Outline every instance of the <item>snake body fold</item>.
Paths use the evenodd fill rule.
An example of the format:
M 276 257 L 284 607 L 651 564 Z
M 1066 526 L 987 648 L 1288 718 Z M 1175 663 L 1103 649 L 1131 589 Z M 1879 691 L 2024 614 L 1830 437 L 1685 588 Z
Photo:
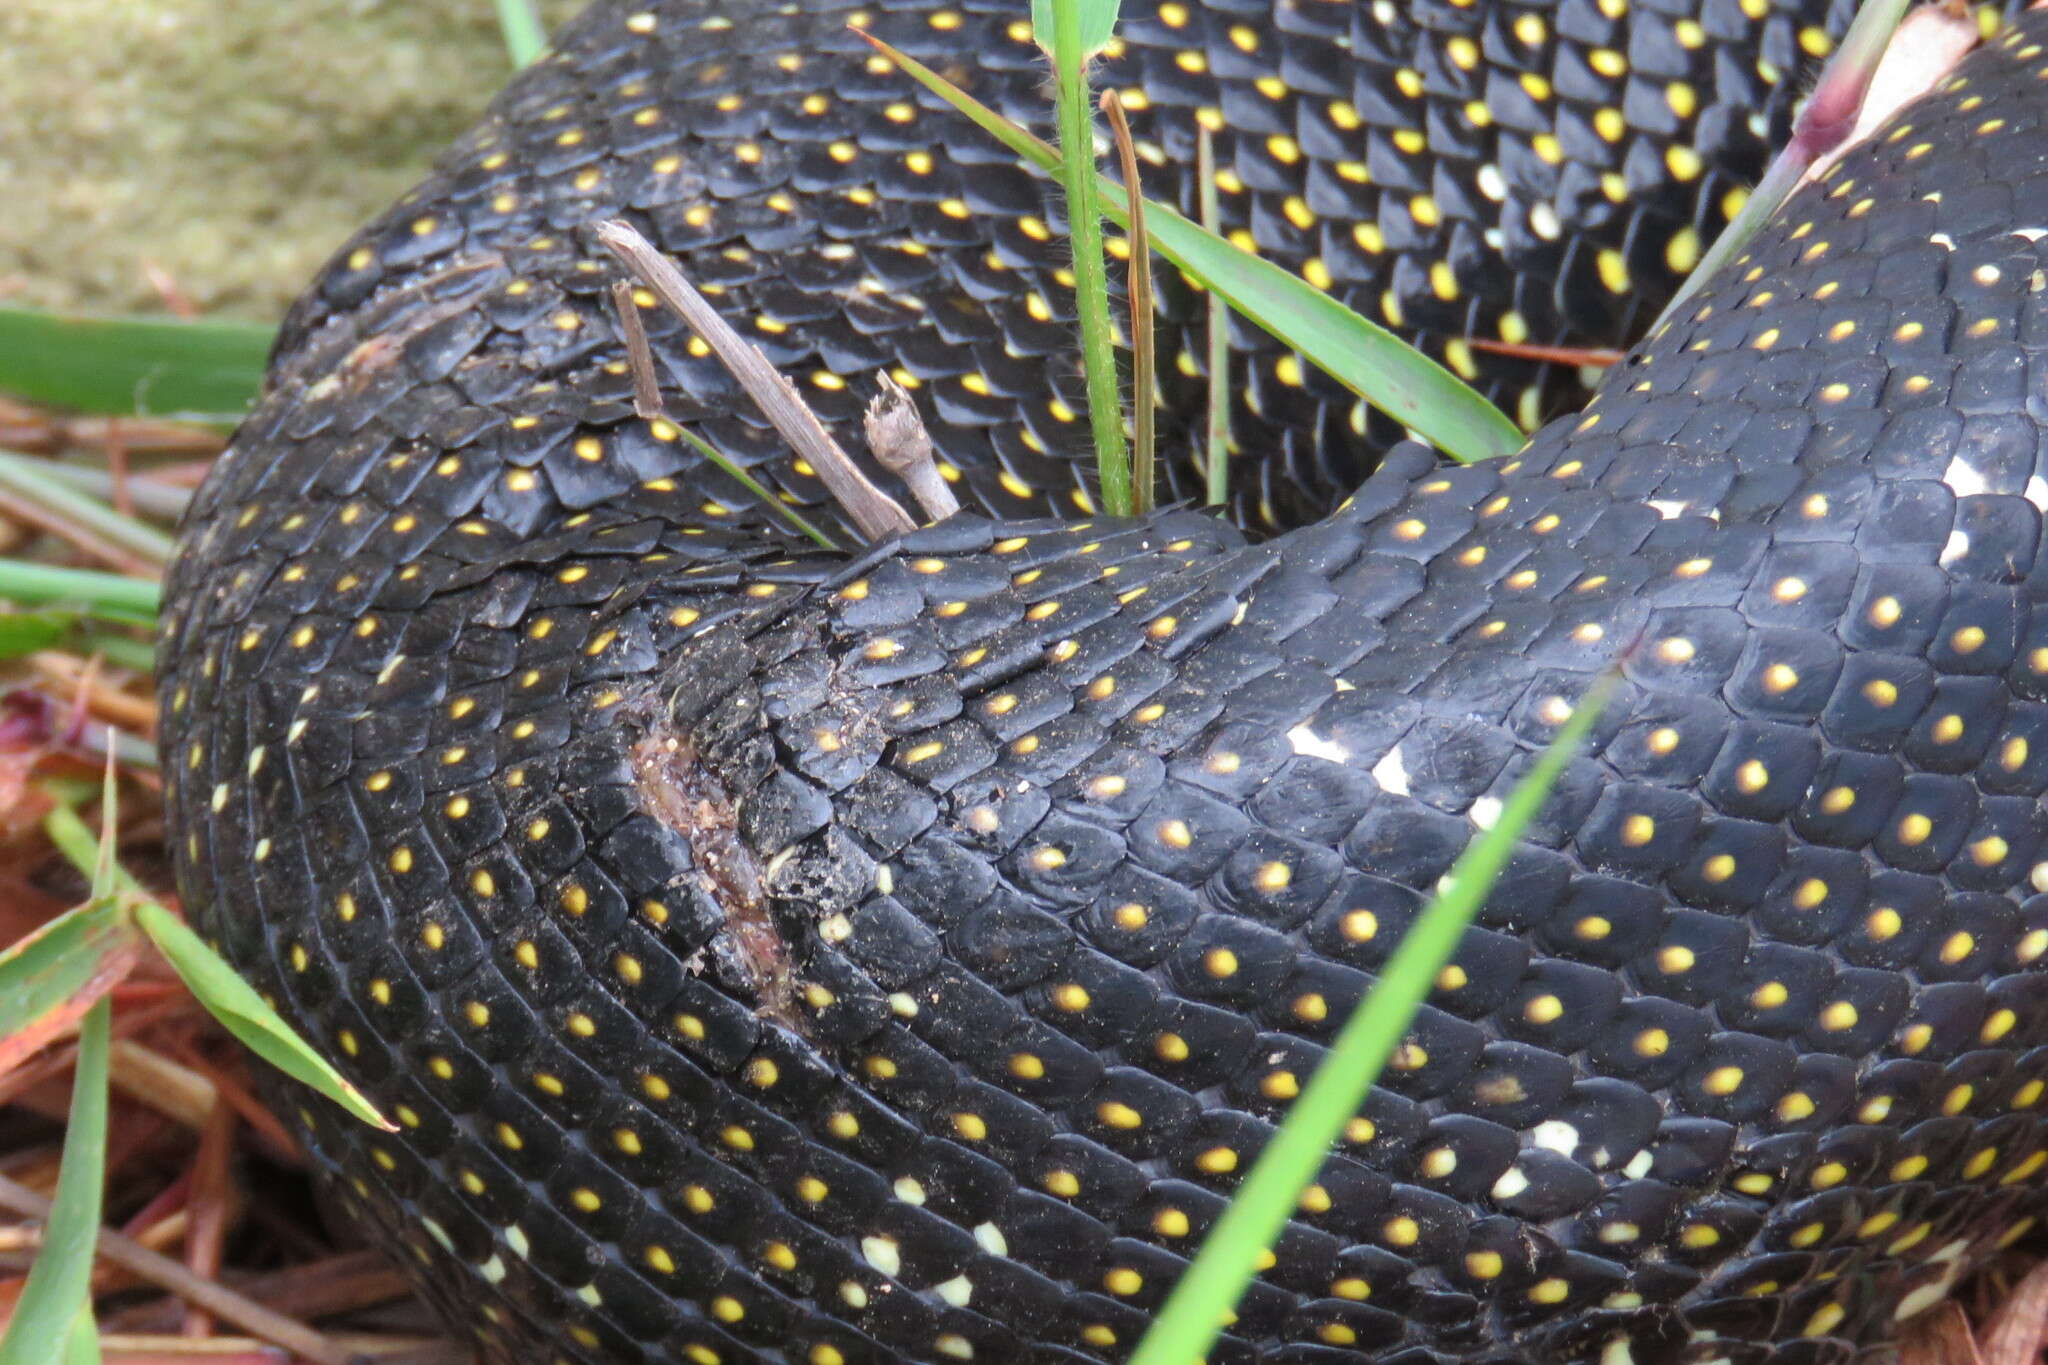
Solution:
M 333 1187 L 492 1361 L 891 1362 L 1120 1360 L 1424 899 L 1604 669 L 1624 681 L 1213 1353 L 1223 1362 L 1837 1362 L 1879 1345 L 2040 1216 L 2048 1076 L 2048 900 L 2032 893 L 2048 862 L 2048 595 L 2040 588 L 2048 22 L 2029 16 L 1787 205 L 1764 235 L 1610 374 L 1594 400 L 1504 461 L 1461 468 L 1377 430 L 1290 358 L 1240 336 L 1235 514 L 1075 520 L 1077 400 L 1047 192 L 861 57 L 825 5 L 729 16 L 683 2 L 589 12 L 413 197 L 345 249 L 293 316 L 263 402 L 197 500 L 167 597 L 164 748 L 182 888 L 228 953 L 400 1123 L 385 1136 L 305 1099 L 291 1102 Z M 1468 334 L 1605 342 L 1648 315 L 1783 111 L 1771 101 L 1843 17 L 1728 5 L 1304 3 L 1139 11 L 1104 77 L 1144 91 L 1140 141 L 1171 194 L 1200 121 L 1221 119 L 1233 227 L 1329 287 L 1367 298 L 1479 372 Z M 631 401 L 590 222 L 620 212 L 645 224 L 835 420 L 850 420 L 878 367 L 913 383 L 970 513 L 848 557 L 795 546 Z M 1008 9 L 916 6 L 862 15 L 883 35 L 1029 113 L 1038 71 Z M 673 411 L 807 504 L 817 485 L 741 415 L 717 364 L 648 312 Z M 1163 352 L 1200 330 L 1199 297 L 1166 289 Z M 1511 364 L 1485 380 L 1540 413 L 1556 394 Z M 1170 400 L 1203 388 L 1185 358 L 1163 376 Z

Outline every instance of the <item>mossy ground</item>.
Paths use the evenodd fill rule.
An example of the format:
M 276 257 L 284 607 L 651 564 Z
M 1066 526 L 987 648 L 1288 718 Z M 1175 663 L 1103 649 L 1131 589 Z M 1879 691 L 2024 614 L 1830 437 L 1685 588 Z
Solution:
M 7 187 L 0 227 L 0 303 L 109 312 L 161 309 L 145 268 L 153 263 L 206 312 L 272 320 L 346 234 L 408 187 L 441 147 L 467 126 L 511 73 L 490 0 L 5 0 L 0 3 L 0 183 Z M 578 0 L 543 0 L 543 18 L 554 24 L 574 13 Z

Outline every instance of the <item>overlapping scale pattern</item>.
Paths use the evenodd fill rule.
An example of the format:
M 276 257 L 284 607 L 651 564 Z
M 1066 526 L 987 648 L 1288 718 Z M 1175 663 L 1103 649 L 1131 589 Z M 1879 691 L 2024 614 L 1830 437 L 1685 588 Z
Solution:
M 913 388 L 969 503 L 993 515 L 1081 515 L 1089 511 L 1086 404 L 1074 356 L 1063 222 L 1053 189 L 873 54 L 847 27 L 854 21 L 946 72 L 1010 116 L 1046 131 L 1046 67 L 1013 0 L 731 5 L 673 0 L 641 9 L 607 0 L 581 18 L 414 194 L 349 242 L 294 312 L 281 351 L 281 382 L 315 383 L 332 363 L 312 342 L 323 327 L 351 327 L 392 296 L 457 291 L 407 377 L 407 409 L 541 409 L 565 423 L 610 428 L 629 389 L 611 342 L 610 261 L 588 241 L 591 220 L 622 213 L 677 258 L 858 449 L 857 414 L 884 368 Z M 1375 319 L 1409 333 L 1529 425 L 1583 399 L 1576 370 L 1488 354 L 1475 341 L 1621 347 L 1647 324 L 1758 172 L 1799 88 L 1848 16 L 1848 0 L 1714 0 L 1710 3 L 1291 0 L 1207 5 L 1176 0 L 1127 6 L 1118 46 L 1098 75 L 1130 104 L 1148 191 L 1195 212 L 1195 130 L 1214 132 L 1225 229 Z M 1356 483 L 1399 431 L 1247 324 L 1233 328 L 1234 506 L 1238 521 L 1268 529 L 1314 520 Z M 674 412 L 803 505 L 827 502 L 815 476 L 793 467 L 711 357 L 650 305 L 648 316 Z M 1195 494 L 1206 305 L 1174 276 L 1161 282 L 1161 383 L 1169 416 L 1166 497 Z M 492 510 L 520 525 L 617 494 L 669 459 L 549 460 L 538 438 L 521 450 L 532 486 L 498 488 Z M 692 472 L 691 496 L 742 512 L 749 500 L 728 479 Z
M 1594 403 L 1503 463 L 1454 469 L 1405 444 L 1330 517 L 1262 544 L 1191 511 L 1134 524 L 957 519 L 847 561 L 752 531 L 662 425 L 631 418 L 569 206 L 530 271 L 504 250 L 433 256 L 459 216 L 439 198 L 403 209 L 370 252 L 422 251 L 405 278 L 308 307 L 266 402 L 203 497 L 174 574 L 166 625 L 166 770 L 184 890 L 233 958 L 397 1119 L 383 1136 L 305 1100 L 297 1112 L 344 1205 L 373 1224 L 490 1361 L 1049 1362 L 1121 1359 L 1404 926 L 1603 668 L 1626 680 L 1213 1353 L 1226 1362 L 1849 1362 L 2036 1220 L 2047 1158 L 2047 878 L 2048 632 L 2037 553 L 2048 482 L 2036 412 L 2048 201 L 2042 113 L 2048 18 L 2031 17 L 1790 205 L 1770 232 L 1617 370 Z M 590 63 L 662 31 L 603 11 L 570 49 Z M 518 164 L 576 155 L 567 127 L 520 142 Z M 562 62 L 514 92 L 546 119 Z

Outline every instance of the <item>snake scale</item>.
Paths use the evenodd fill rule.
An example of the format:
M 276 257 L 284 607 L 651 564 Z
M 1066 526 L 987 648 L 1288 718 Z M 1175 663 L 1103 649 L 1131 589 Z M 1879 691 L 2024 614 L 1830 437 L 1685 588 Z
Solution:
M 2048 340 L 2048 21 L 2027 16 L 1787 205 L 1761 237 L 1609 375 L 1593 400 L 1502 461 L 1459 467 L 1381 425 L 1271 341 L 1234 335 L 1232 508 L 1092 520 L 1055 198 L 850 36 L 852 18 L 1041 124 L 1044 78 L 1016 4 L 600 2 L 509 90 L 422 187 L 342 249 L 289 319 L 266 392 L 189 513 L 162 624 L 165 768 L 182 892 L 227 954 L 397 1122 L 387 1135 L 276 1083 L 332 1189 L 490 1362 L 1067 1362 L 1121 1360 L 1417 908 L 1604 669 L 1623 681 L 1210 1356 L 1222 1362 L 1832 1365 L 1878 1347 L 2039 1216 L 2048 1146 L 2048 896 L 2048 607 L 2041 363 Z M 1187 200 L 1195 128 L 1215 130 L 1227 230 L 1422 341 L 1536 425 L 1578 377 L 1475 348 L 1473 338 L 1606 345 L 1642 327 L 1735 204 L 1846 8 L 1747 0 L 1170 0 L 1132 6 L 1100 77 L 1128 91 L 1149 189 Z M 886 368 L 914 391 L 968 513 L 841 555 L 792 540 L 676 437 L 689 424 L 829 523 L 815 475 L 776 446 L 699 343 L 642 300 L 672 420 L 635 417 L 593 221 L 637 222 L 840 424 Z M 1202 297 L 1161 275 L 1169 491 L 1193 489 Z

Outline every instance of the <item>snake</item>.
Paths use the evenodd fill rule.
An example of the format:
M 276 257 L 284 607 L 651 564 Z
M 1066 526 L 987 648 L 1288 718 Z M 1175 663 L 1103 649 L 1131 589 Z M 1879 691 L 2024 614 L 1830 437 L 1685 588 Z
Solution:
M 1736 210 L 1849 9 L 1799 0 L 1140 0 L 1091 74 L 1124 97 L 1146 192 L 1196 210 L 1198 142 L 1213 142 L 1219 230 L 1409 336 L 1535 431 L 1505 459 L 1452 462 L 1238 319 L 1213 367 L 1205 291 L 1158 271 L 1161 510 L 1115 519 L 1096 508 L 1059 198 L 850 31 L 868 29 L 1029 126 L 1047 125 L 1045 64 L 1018 4 L 598 0 L 396 206 L 344 245 L 286 319 L 262 396 L 187 512 L 160 628 L 165 797 L 181 896 L 225 955 L 392 1120 L 384 1132 L 277 1078 L 268 1089 L 328 1190 L 485 1361 L 750 1365 L 1124 1360 L 1410 924 L 1603 676 L 1616 690 L 1529 825 L 1389 1062 L 1280 1232 L 1208 1359 L 1332 1365 L 1835 1365 L 1879 1349 L 2040 1220 L 2048 1085 L 2048 595 L 2041 546 L 2048 15 L 2024 15 L 1818 177 L 1647 337 L 1638 337 Z M 849 437 L 881 373 L 911 393 L 965 511 L 865 546 L 699 338 L 638 294 L 662 412 L 641 412 L 596 222 L 633 222 Z M 695 432 L 847 547 L 819 548 L 679 437 Z M 1202 507 L 1205 404 L 1229 400 L 1226 504 Z M 1634 345 L 1585 397 L 1576 348 Z

